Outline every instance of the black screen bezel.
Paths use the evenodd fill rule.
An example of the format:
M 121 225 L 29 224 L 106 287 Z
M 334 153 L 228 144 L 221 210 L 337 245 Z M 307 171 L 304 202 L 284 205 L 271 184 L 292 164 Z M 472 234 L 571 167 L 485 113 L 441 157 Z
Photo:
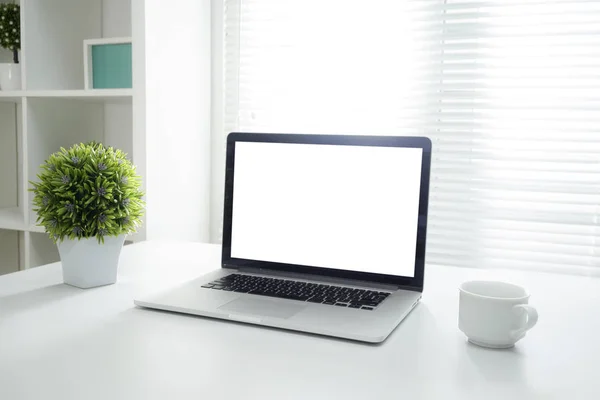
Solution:
M 423 291 L 425 257 L 431 154 L 431 140 L 425 137 L 362 136 L 342 135 L 283 134 L 231 132 L 227 138 L 225 186 L 222 252 L 222 268 L 257 268 L 278 271 L 301 273 L 347 279 L 389 284 L 409 289 Z M 397 147 L 419 148 L 423 149 L 421 171 L 421 178 L 415 266 L 414 277 L 409 277 L 335 269 L 331 268 L 300 265 L 234 258 L 231 257 L 232 221 L 233 199 L 233 186 L 235 162 L 235 145 L 238 142 L 294 143 L 303 144 Z

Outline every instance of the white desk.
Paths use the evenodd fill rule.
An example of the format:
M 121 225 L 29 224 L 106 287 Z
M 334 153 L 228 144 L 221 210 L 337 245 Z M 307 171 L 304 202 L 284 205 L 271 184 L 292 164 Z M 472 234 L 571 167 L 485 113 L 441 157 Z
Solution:
M 210 245 L 147 242 L 126 247 L 121 258 L 119 283 L 113 286 L 84 290 L 62 285 L 59 263 L 0 277 L 0 400 L 34 399 L 57 400 L 125 399 L 130 400 L 173 399 L 345 399 L 512 399 L 600 399 L 600 279 L 504 271 L 487 271 L 433 267 L 426 268 L 424 300 L 382 345 L 368 345 L 247 325 L 135 308 L 132 302 L 133 295 L 168 288 L 219 266 L 219 247 Z M 532 293 L 531 303 L 539 307 L 539 324 L 512 350 L 486 350 L 468 344 L 457 328 L 458 284 L 466 279 L 506 279 L 527 286 Z

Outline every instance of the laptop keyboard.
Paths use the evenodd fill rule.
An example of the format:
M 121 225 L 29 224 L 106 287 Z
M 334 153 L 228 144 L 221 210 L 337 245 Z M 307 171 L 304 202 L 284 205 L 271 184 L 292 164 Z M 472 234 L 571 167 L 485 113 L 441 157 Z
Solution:
M 204 288 L 280 298 L 343 307 L 366 310 L 373 310 L 390 295 L 390 293 L 356 288 L 281 279 L 240 274 L 232 274 L 201 286 Z

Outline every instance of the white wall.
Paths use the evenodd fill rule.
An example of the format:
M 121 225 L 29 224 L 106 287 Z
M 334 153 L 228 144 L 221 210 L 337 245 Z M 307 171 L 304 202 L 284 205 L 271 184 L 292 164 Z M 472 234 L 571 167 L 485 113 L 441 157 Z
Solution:
M 115 103 L 108 102 L 104 104 L 104 143 L 110 146 L 120 149 L 128 154 L 130 160 L 132 158 L 133 153 L 132 136 L 132 105 L 115 102 Z
M 83 89 L 84 85 L 83 50 L 83 40 L 101 37 L 102 23 L 102 5 L 100 1 L 80 0 L 29 0 L 23 3 L 21 10 L 26 16 L 27 27 L 22 29 L 21 33 L 26 56 L 23 61 L 26 71 L 26 88 L 30 90 Z
M 132 9 L 130 1 L 118 0 L 102 0 L 102 37 L 106 38 L 119 37 L 128 37 L 132 35 L 131 20 L 131 13 Z
M 132 102 L 132 152 L 131 156 L 137 169 L 137 173 L 143 177 L 142 184 L 142 189 L 146 191 L 146 181 L 147 177 L 146 170 L 146 97 L 145 84 L 146 86 L 145 61 L 145 0 L 132 0 L 131 5 L 132 21 L 131 19 L 132 45 L 132 67 L 133 71 L 132 82 L 133 97 Z M 137 240 L 145 240 L 146 236 L 146 215 L 144 215 L 142 225 L 138 230 L 137 235 Z
M 13 61 L 13 53 L 9 50 L 5 50 L 7 49 L 0 48 L 0 63 L 12 63 Z
M 0 275 L 16 271 L 19 264 L 19 233 L 15 231 L 5 230 L 0 230 Z
M 30 268 L 39 266 L 58 261 L 60 260 L 57 246 L 49 238 L 46 233 L 30 233 L 29 239 L 31 244 L 30 248 L 28 265 Z
M 225 154 L 224 150 L 226 142 L 224 133 L 223 96 L 224 91 L 223 84 L 224 51 L 223 22 L 223 0 L 213 0 L 211 10 L 212 18 L 211 51 L 212 73 L 211 100 L 211 129 L 212 133 L 211 184 L 210 243 L 220 243 L 222 238 L 222 226 L 223 200 L 225 173 Z
M 210 0 L 172 0 L 167 3 L 161 0 L 146 0 L 144 4 L 145 10 L 145 120 L 146 142 L 145 179 L 147 204 L 146 227 L 146 239 L 171 239 L 201 241 L 209 241 L 210 169 L 210 86 L 211 59 L 210 54 Z
M 0 207 L 13 207 L 17 206 L 18 195 L 17 168 L 17 116 L 15 104 L 0 102 L 0 121 L 4 121 L 0 125 Z

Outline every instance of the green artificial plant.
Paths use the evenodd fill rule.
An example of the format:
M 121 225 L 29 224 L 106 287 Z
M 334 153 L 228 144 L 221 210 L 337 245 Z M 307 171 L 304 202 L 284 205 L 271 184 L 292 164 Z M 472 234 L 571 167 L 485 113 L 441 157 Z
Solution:
M 12 4 L 0 4 L 0 47 L 13 51 L 13 57 L 14 63 L 19 63 L 18 51 L 21 49 L 20 32 L 20 6 L 17 4 L 10 3 Z
M 49 157 L 41 167 L 41 172 L 37 175 L 40 182 L 32 182 L 34 196 L 33 203 L 38 216 L 38 225 L 43 226 L 52 239 L 56 242 L 67 239 L 76 239 L 96 237 L 102 244 L 105 236 L 117 236 L 134 232 L 140 224 L 144 209 L 143 193 L 140 189 L 141 180 L 125 153 L 95 142 L 85 144 L 76 144 L 67 150 L 63 148 Z

